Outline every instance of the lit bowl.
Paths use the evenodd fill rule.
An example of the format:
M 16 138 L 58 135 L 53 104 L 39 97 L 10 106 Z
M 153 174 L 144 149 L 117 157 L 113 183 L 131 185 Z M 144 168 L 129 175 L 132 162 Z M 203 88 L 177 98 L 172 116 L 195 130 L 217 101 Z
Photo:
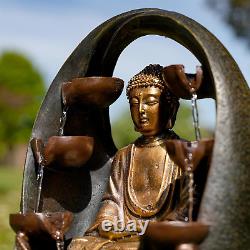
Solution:
M 73 218 L 72 213 L 65 211 L 67 212 L 43 213 L 36 213 L 32 212 L 24 213 L 10 214 L 9 219 L 9 223 L 12 229 L 17 233 L 21 232 L 30 237 L 35 236 L 39 237 L 40 236 L 50 236 L 53 240 L 58 240 L 58 238 L 62 240 L 66 232 L 69 228 Z
M 199 66 L 196 67 L 196 74 L 191 74 L 185 73 L 184 65 L 171 65 L 164 68 L 162 73 L 164 81 L 170 91 L 176 96 L 180 98 L 187 99 L 191 99 L 193 93 L 195 92 L 198 98 L 215 98 L 215 94 L 213 86 L 209 84 L 210 82 L 207 72 L 203 72 L 202 68 Z
M 203 158 L 206 157 L 211 157 L 214 141 L 213 139 L 203 139 L 199 141 L 190 142 L 178 140 L 168 140 L 166 141 L 166 145 L 167 151 L 171 159 L 174 163 L 180 167 L 185 171 L 186 169 L 187 163 L 188 153 L 192 153 L 192 157 L 191 161 L 193 168 L 192 170 L 195 170 L 198 165 Z
M 92 155 L 94 147 L 94 141 L 93 137 L 85 136 L 53 136 L 49 138 L 49 139 L 44 149 L 44 153 L 45 163 L 46 166 L 50 166 L 71 167 L 80 167 L 84 165 L 88 161 Z
M 70 106 L 74 104 L 80 104 L 92 106 L 96 106 L 104 108 L 110 105 L 115 102 L 122 92 L 124 84 L 123 80 L 113 77 L 86 77 L 82 78 L 76 78 L 69 82 L 62 84 L 62 96 L 63 102 L 65 106 Z
M 199 244 L 205 239 L 208 234 L 209 230 L 209 225 L 199 222 L 190 222 L 190 223 L 174 221 L 170 222 L 166 221 L 160 222 L 150 222 L 145 233 L 144 237 L 148 238 L 152 242 L 158 243 L 162 245 L 169 246 L 177 246 L 184 243 L 189 244 Z

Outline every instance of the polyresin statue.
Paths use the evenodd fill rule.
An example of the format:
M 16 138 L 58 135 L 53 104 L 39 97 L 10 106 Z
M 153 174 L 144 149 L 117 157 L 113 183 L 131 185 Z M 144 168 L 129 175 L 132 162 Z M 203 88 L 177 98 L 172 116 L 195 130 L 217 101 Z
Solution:
M 164 82 L 162 76 L 162 69 L 164 68 L 159 65 L 149 65 L 138 74 L 131 79 L 127 87 L 127 96 L 129 100 L 131 114 L 136 131 L 140 132 L 143 135 L 133 143 L 122 149 L 117 152 L 113 161 L 110 179 L 107 192 L 103 198 L 102 206 L 92 227 L 87 231 L 87 235 L 97 235 L 103 239 L 93 236 L 88 236 L 81 239 L 75 239 L 71 244 L 70 249 L 83 249 L 83 245 L 87 249 L 92 249 L 94 244 L 100 245 L 100 250 L 105 244 L 105 249 L 114 249 L 116 244 L 121 249 L 138 249 L 139 244 L 138 237 L 139 233 L 144 234 L 147 225 L 149 221 L 161 221 L 184 220 L 185 216 L 185 208 L 187 195 L 185 191 L 184 184 L 185 177 L 181 168 L 176 165 L 170 158 L 167 152 L 166 145 L 166 140 L 179 138 L 171 129 L 175 123 L 175 119 L 179 104 L 178 98 L 171 93 Z M 123 228 L 115 231 L 114 227 L 118 221 Z M 105 228 L 105 220 L 114 226 L 111 228 Z M 117 241 L 110 241 L 110 239 L 120 239 Z M 132 222 L 136 222 L 134 229 Z

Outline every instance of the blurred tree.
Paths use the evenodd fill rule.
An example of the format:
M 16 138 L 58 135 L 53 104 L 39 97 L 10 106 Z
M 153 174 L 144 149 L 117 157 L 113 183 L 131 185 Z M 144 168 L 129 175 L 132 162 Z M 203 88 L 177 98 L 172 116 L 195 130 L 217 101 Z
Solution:
M 134 127 L 131 116 L 129 111 L 124 111 L 120 116 L 114 123 L 112 126 L 112 134 L 116 147 L 119 149 L 127 145 L 132 142 L 141 135 L 137 132 L 134 129 Z
M 134 128 L 131 116 L 129 111 L 125 111 L 115 123 L 113 124 L 112 129 L 112 133 L 114 141 L 117 147 L 117 148 L 121 148 L 127 145 L 132 142 L 141 135 L 140 134 L 140 133 L 134 131 Z M 174 127 L 173 130 L 182 138 L 189 140 L 195 140 L 194 128 L 193 126 L 191 109 L 190 106 L 186 105 L 185 103 L 181 103 L 177 116 L 176 122 Z M 203 137 L 212 137 L 213 132 L 206 128 L 201 128 L 201 132 Z
M 8 152 L 11 153 L 16 144 L 20 144 L 27 143 L 35 117 L 45 91 L 44 81 L 40 73 L 24 55 L 15 52 L 5 51 L 0 56 L 0 160 L 4 161 Z
M 211 7 L 216 9 L 220 11 L 220 13 L 223 13 L 225 20 L 231 25 L 235 32 L 239 37 L 242 37 L 247 39 L 250 47 L 250 0 L 223 0 L 219 1 L 215 0 L 208 0 L 208 2 Z

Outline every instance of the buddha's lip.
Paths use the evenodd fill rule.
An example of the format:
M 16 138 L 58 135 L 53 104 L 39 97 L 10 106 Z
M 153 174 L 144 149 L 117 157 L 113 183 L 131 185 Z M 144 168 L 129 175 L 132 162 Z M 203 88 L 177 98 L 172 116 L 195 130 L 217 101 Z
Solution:
M 141 118 L 140 121 L 140 123 L 147 123 L 148 121 L 148 119 L 146 118 Z

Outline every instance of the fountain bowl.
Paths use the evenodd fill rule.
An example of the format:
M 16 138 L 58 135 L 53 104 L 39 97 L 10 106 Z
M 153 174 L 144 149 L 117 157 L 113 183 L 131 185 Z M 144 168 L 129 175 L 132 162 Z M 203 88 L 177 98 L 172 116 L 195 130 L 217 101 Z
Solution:
M 175 93 L 176 96 L 180 98 L 186 99 L 190 99 L 192 95 L 192 93 L 197 92 L 199 96 L 204 97 L 204 93 L 200 92 L 199 90 L 203 81 L 203 72 L 201 68 L 202 67 L 197 66 L 196 69 L 196 74 L 186 74 L 183 65 L 172 65 L 165 67 L 163 70 L 163 77 L 166 84 L 172 93 Z
M 92 105 L 97 106 L 103 108 L 107 107 L 113 103 L 119 97 L 122 92 L 124 84 L 123 80 L 113 77 L 86 77 L 82 78 L 76 78 L 69 82 L 63 84 L 62 89 L 62 96 L 63 102 L 65 106 L 70 106 L 74 104 Z
M 179 246 L 182 244 L 193 244 L 195 245 L 201 243 L 205 239 L 208 234 L 209 230 L 209 225 L 201 222 L 191 222 L 187 223 L 187 222 L 174 221 L 168 222 L 170 221 L 164 221 L 160 222 L 150 222 L 148 226 L 144 236 L 152 242 L 158 243 L 162 245 L 171 246 Z
M 65 233 L 69 228 L 73 218 L 72 213 L 67 211 L 65 212 L 59 212 L 49 213 L 51 212 L 43 213 L 36 213 L 32 212 L 22 213 L 10 214 L 9 219 L 9 223 L 12 229 L 17 233 L 23 233 L 29 237 L 34 235 L 38 237 L 44 235 L 50 235 L 52 239 L 57 240 L 59 236 L 61 240 L 62 240 Z
M 85 136 L 53 136 L 49 138 L 48 142 L 45 147 L 44 152 L 45 166 L 76 167 L 80 167 L 84 165 L 88 161 L 92 155 L 94 147 L 94 141 L 93 137 Z
M 211 156 L 214 142 L 214 139 L 203 139 L 199 141 L 190 142 L 178 140 L 167 140 L 166 143 L 167 151 L 170 157 L 175 163 L 177 165 L 181 167 L 184 171 L 186 170 L 188 153 L 191 152 L 192 154 L 192 161 L 191 161 L 193 168 L 192 170 L 194 171 L 200 162 L 204 157 L 209 157 Z
M 68 230 L 71 224 L 73 218 L 73 214 L 67 211 L 65 212 L 45 213 L 38 213 L 30 212 L 24 213 L 10 214 L 9 221 L 10 226 L 16 233 L 15 249 L 29 250 L 34 249 L 38 250 L 49 249 L 64 249 L 64 235 Z

